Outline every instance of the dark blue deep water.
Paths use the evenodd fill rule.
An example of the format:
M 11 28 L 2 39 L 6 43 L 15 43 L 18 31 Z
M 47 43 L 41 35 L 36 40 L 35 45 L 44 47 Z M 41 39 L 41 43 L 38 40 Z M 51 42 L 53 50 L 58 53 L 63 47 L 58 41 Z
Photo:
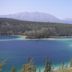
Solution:
M 4 65 L 3 70 L 7 71 L 6 70 L 11 68 L 12 64 L 13 65 L 17 68 L 18 68 L 18 69 L 22 67 L 23 64 L 27 63 L 27 58 L 29 57 L 33 57 L 34 63 L 38 66 L 40 66 L 44 64 L 44 58 L 47 56 L 51 59 L 52 63 L 56 65 L 57 64 L 59 64 L 63 62 L 68 62 L 71 58 L 72 60 L 72 40 L 70 39 L 64 40 L 66 39 L 62 40 L 24 40 L 20 39 L 22 40 L 18 39 L 20 40 L 9 40 L 5 41 L 7 40 L 4 41 L 0 40 L 0 58 L 1 60 L 4 59 L 6 60 L 6 64 Z

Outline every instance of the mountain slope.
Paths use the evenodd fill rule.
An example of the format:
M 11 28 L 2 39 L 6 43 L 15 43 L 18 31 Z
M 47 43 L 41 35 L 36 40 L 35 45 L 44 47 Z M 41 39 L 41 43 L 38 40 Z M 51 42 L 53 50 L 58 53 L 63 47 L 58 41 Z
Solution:
M 0 16 L 1 17 L 11 18 L 21 20 L 30 21 L 43 22 L 61 22 L 61 20 L 52 15 L 44 13 L 38 12 L 25 12 L 23 13 L 13 14 L 2 16 Z
M 72 24 L 72 19 L 70 18 L 68 18 L 62 21 L 65 23 L 67 23 Z

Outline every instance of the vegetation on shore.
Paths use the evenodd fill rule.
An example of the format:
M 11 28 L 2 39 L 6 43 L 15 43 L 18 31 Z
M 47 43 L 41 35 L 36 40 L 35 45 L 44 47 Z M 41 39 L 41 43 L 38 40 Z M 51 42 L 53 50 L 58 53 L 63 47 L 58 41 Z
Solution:
M 42 22 L 38 22 L 24 21 L 17 20 L 13 19 L 5 18 L 0 18 L 0 35 L 25 35 L 27 39 L 28 38 L 33 38 L 31 39 L 35 38 L 33 39 L 38 38 L 52 38 L 55 37 L 53 38 L 60 37 L 72 37 L 72 24 L 66 24 L 60 23 L 56 23 Z
M 26 64 L 23 64 L 22 68 L 19 70 L 16 69 L 14 65 L 12 66 L 10 70 L 12 70 L 8 72 L 72 72 L 72 60 L 68 63 L 70 64 L 64 64 L 64 62 L 58 67 L 59 68 L 53 67 L 52 61 L 47 58 L 46 57 L 45 62 L 43 66 L 43 71 L 42 69 L 38 67 L 37 69 L 37 66 L 34 64 L 33 59 L 34 58 L 28 58 L 28 60 Z M 0 62 L 0 72 L 6 71 L 2 69 L 4 68 L 3 67 L 5 62 L 3 63 L 4 62 Z M 6 70 L 7 70 L 7 69 L 6 68 Z

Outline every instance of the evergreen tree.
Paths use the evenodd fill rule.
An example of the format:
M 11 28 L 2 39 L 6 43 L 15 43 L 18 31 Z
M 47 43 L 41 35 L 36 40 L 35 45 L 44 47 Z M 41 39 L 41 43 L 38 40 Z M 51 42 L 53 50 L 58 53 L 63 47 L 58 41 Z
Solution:
M 70 67 L 72 67 L 72 58 L 70 62 Z
M 44 72 L 51 72 L 51 61 L 48 60 L 48 58 L 46 58 L 45 63 L 45 68 Z
M 16 72 L 16 70 L 14 66 L 12 66 L 11 71 L 12 72 Z

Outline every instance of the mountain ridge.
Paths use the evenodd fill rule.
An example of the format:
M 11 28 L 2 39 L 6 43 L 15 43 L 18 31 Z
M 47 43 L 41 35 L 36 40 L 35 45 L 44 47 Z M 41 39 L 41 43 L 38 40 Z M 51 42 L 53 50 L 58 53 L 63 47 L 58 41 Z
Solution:
M 47 13 L 39 12 L 21 12 L 19 13 L 12 14 L 6 15 L 0 15 L 0 18 L 10 18 L 20 20 L 27 21 L 40 22 L 49 22 L 60 23 L 64 23 L 69 24 L 67 23 L 72 24 L 72 19 L 70 18 L 65 19 L 63 20 L 58 18 L 53 15 Z
M 54 16 L 50 14 L 39 12 L 23 12 L 21 13 L 14 14 L 4 15 L 0 16 L 0 17 L 4 18 L 2 17 L 7 18 L 11 18 L 21 20 L 30 21 L 43 22 L 61 22 L 61 20 Z

